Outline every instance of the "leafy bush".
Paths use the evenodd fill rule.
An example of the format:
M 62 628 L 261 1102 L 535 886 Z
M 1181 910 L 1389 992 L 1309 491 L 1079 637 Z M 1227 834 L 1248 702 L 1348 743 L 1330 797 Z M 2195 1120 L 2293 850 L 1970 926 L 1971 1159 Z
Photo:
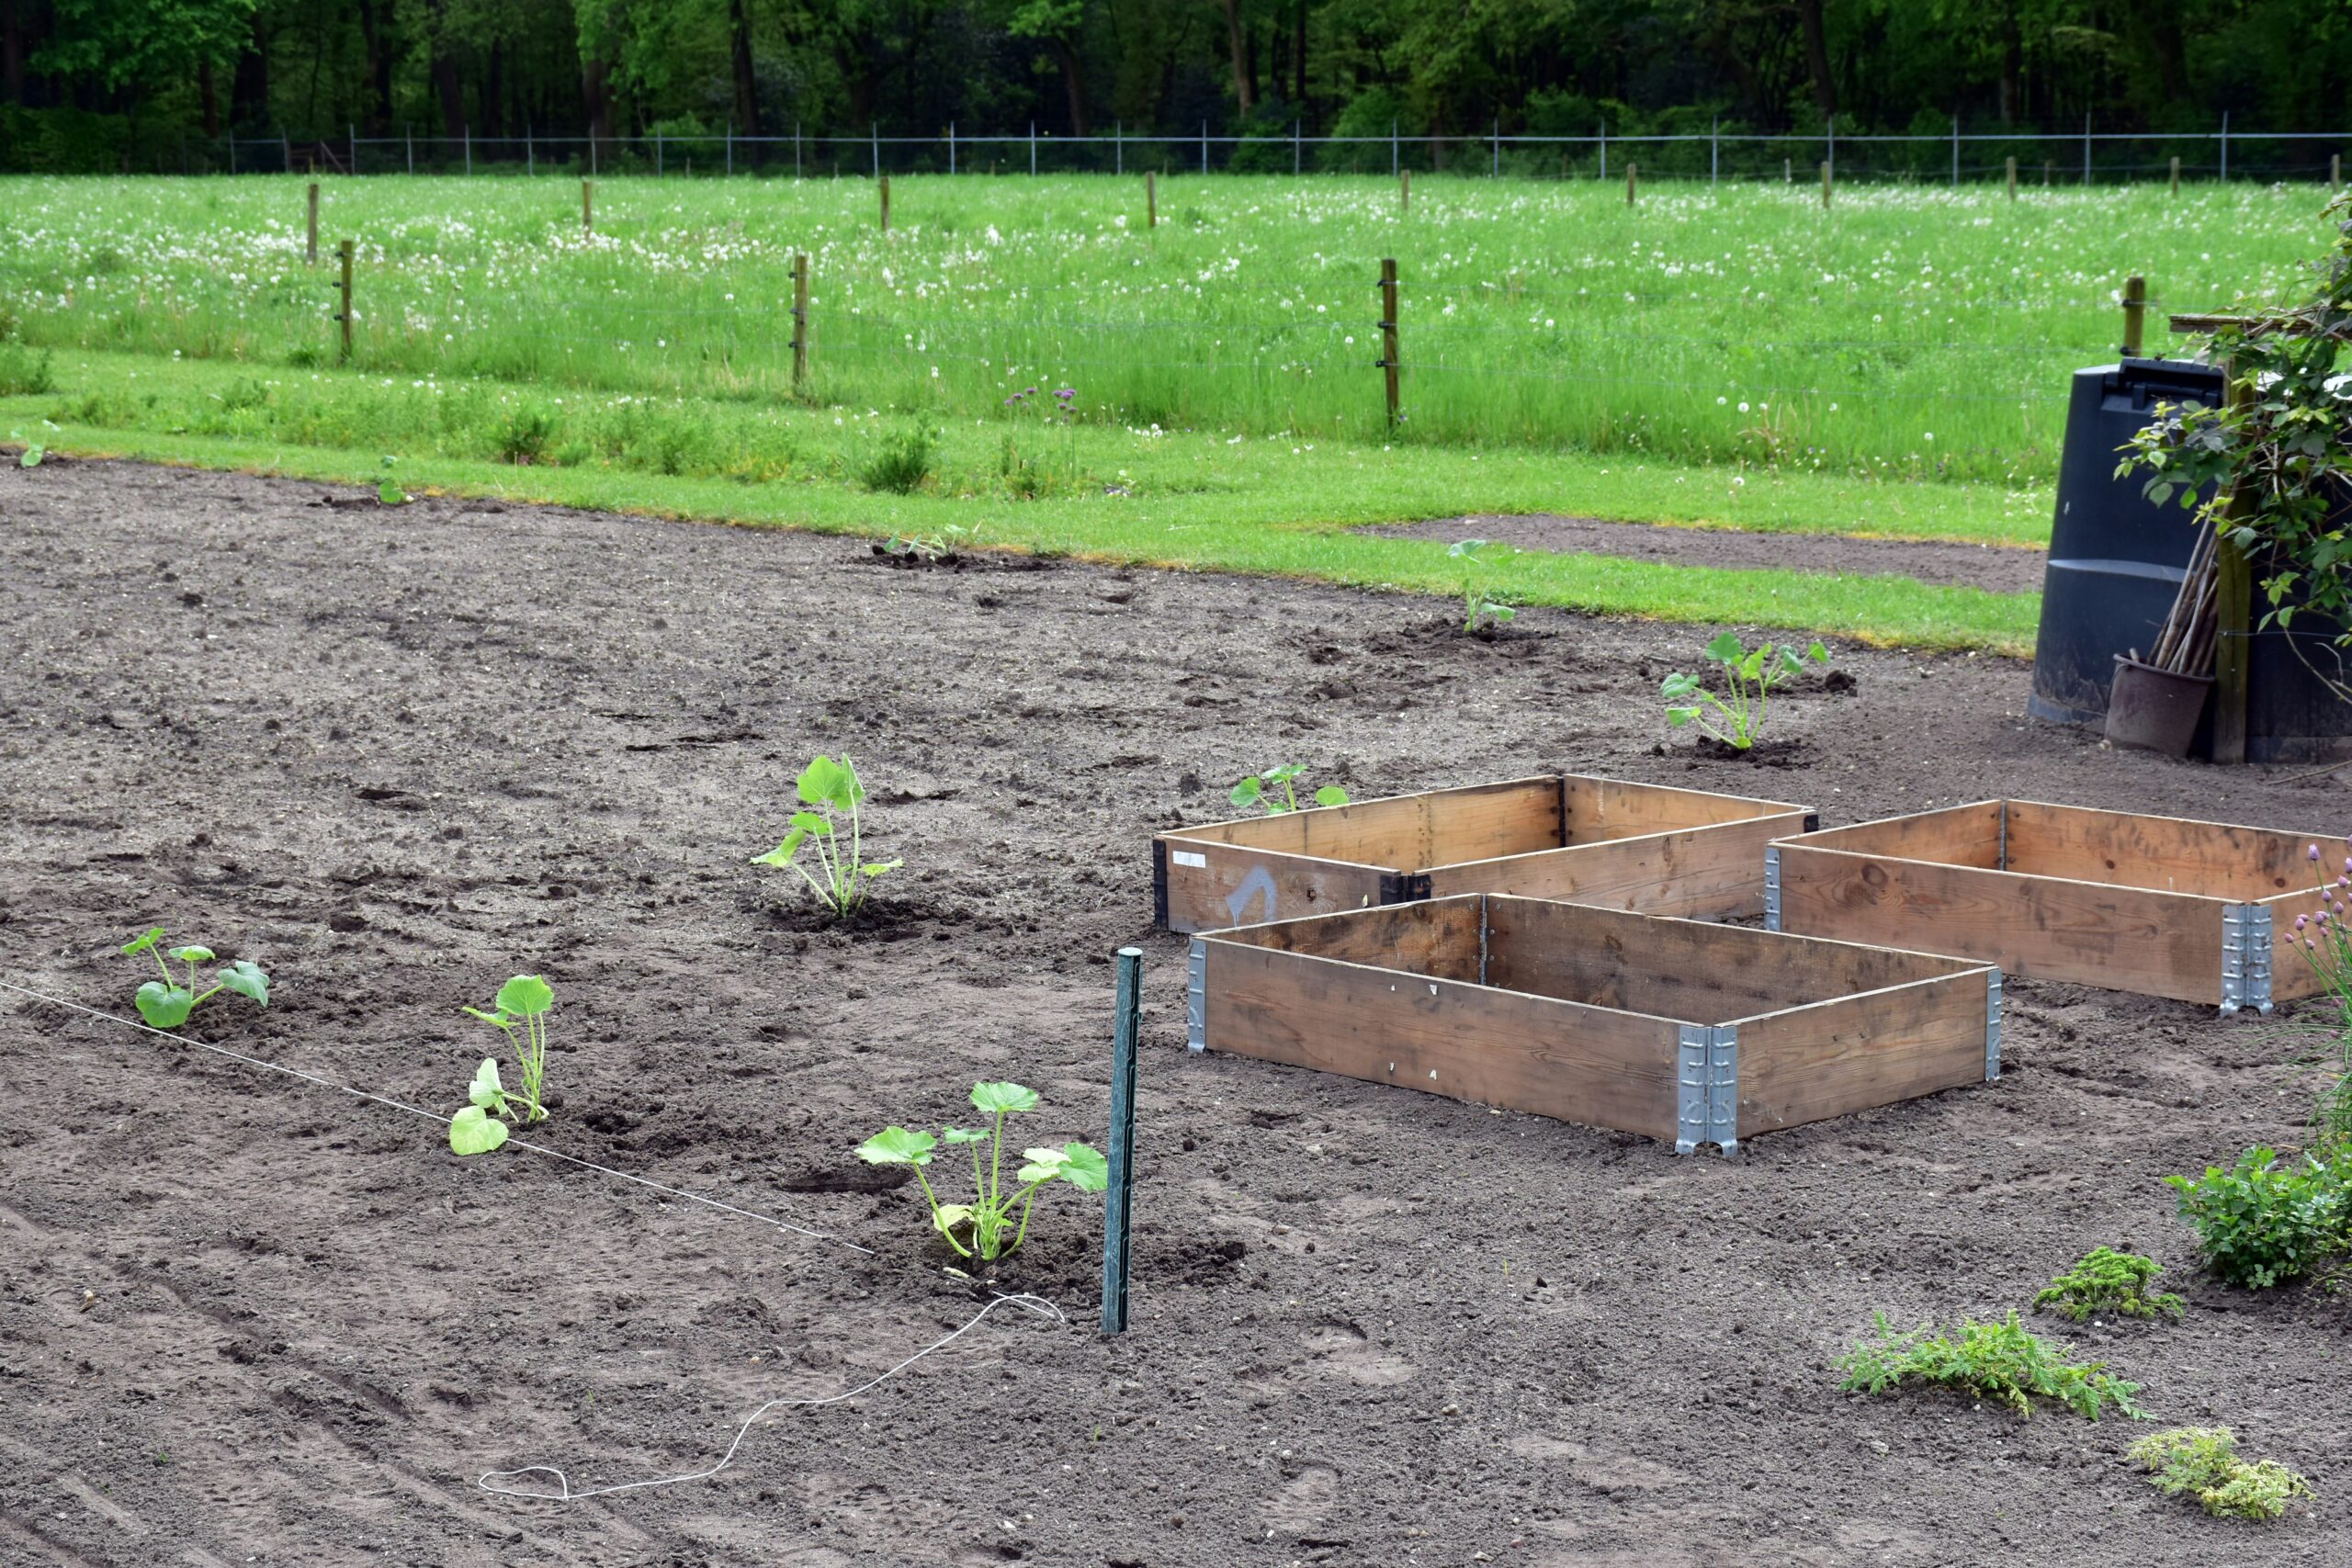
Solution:
M 2170 1175 L 2164 1179 L 2178 1192 L 2178 1213 L 2199 1233 L 2200 1252 L 2209 1269 L 2225 1282 L 2243 1287 L 2266 1288 L 2308 1275 L 2352 1243 L 2352 1156 L 2340 1154 L 2325 1162 L 2312 1155 L 2281 1167 L 2273 1149 L 2258 1146 L 2243 1154 L 2229 1172 L 2210 1166 L 2201 1179 Z
M 269 1002 L 269 979 L 266 973 L 250 961 L 235 960 L 214 973 L 214 984 L 199 992 L 197 965 L 213 961 L 216 955 L 209 947 L 187 945 L 163 951 L 158 946 L 164 939 L 164 929 L 156 925 L 120 948 L 125 956 L 151 953 L 158 964 L 162 979 L 147 981 L 138 988 L 133 1005 L 150 1026 L 165 1031 L 184 1024 L 198 1004 L 223 990 L 246 997 L 266 1009 Z M 187 972 L 184 979 L 174 976 L 165 957 L 183 963 Z
M 2227 1427 L 2184 1427 L 2152 1434 L 2132 1443 L 2129 1457 L 2152 1473 L 2150 1483 L 2167 1496 L 2193 1495 L 2210 1515 L 2267 1522 L 2279 1519 L 2294 1502 L 2316 1496 L 2307 1479 L 2274 1461 L 2249 1461 L 2238 1456 L 2233 1433 Z
M 554 415 L 548 410 L 532 404 L 505 410 L 493 429 L 493 442 L 498 462 L 518 465 L 533 465 L 546 463 L 556 425 Z
M 2065 1359 L 2068 1348 L 2045 1341 L 2022 1327 L 2013 1310 L 2004 1323 L 1988 1325 L 1963 1320 L 1956 1338 L 1944 1337 L 1928 1326 L 1904 1333 L 1894 1332 L 1883 1313 L 1874 1317 L 1878 1338 L 1860 1344 L 1838 1363 L 1844 1391 L 1877 1394 L 1909 1383 L 1944 1388 L 1998 1404 L 2022 1416 L 2031 1416 L 2034 1397 L 2051 1399 L 2096 1422 L 2109 1406 L 2132 1419 L 2146 1418 L 2132 1399 L 2141 1386 L 2103 1372 L 2103 1362 L 2072 1363 Z
M 920 421 L 907 429 L 886 436 L 858 468 L 860 484 L 870 491 L 909 494 L 921 488 L 929 479 L 937 457 L 936 433 L 927 424 Z
M 2138 1318 L 2179 1317 L 2184 1310 L 2180 1297 L 2170 1293 L 2147 1294 L 2147 1287 L 2162 1270 L 2162 1266 L 2143 1256 L 2117 1251 L 2103 1246 L 2095 1248 L 2033 1298 L 2034 1308 L 2051 1310 L 2078 1324 L 2098 1314 Z
M 835 919 L 846 918 L 864 904 L 873 878 L 902 866 L 903 861 L 867 863 L 863 858 L 860 807 L 866 795 L 854 765 L 846 754 L 837 761 L 820 753 L 797 777 L 797 794 L 804 807 L 790 816 L 786 838 L 775 849 L 752 863 L 797 871 Z M 813 874 L 807 865 L 809 859 L 818 864 Z M 847 844 L 840 829 L 845 818 Z
M 933 1225 L 961 1258 L 992 1260 L 1021 1247 L 1037 1189 L 1058 1179 L 1085 1191 L 1102 1191 L 1108 1184 L 1106 1157 L 1083 1142 L 1069 1142 L 1058 1148 L 1031 1147 L 1014 1179 L 1018 1186 L 1007 1186 L 1001 1176 L 1002 1140 L 1007 1115 L 1036 1110 L 1040 1099 L 1034 1090 L 1014 1083 L 976 1083 L 969 1097 L 973 1107 L 993 1119 L 987 1131 L 947 1126 L 938 1135 L 892 1125 L 869 1139 L 856 1150 L 860 1158 L 876 1165 L 903 1165 L 913 1168 L 931 1208 Z M 975 1183 L 973 1203 L 943 1204 L 923 1173 L 940 1143 L 971 1147 Z

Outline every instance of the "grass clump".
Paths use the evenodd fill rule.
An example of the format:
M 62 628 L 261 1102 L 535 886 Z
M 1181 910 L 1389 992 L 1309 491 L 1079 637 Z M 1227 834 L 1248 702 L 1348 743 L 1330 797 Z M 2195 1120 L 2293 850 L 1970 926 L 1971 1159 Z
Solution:
M 2296 1503 L 2316 1496 L 2307 1478 L 2271 1460 L 2249 1461 L 2237 1454 L 2233 1433 L 2227 1427 L 2183 1427 L 2153 1434 L 2132 1444 L 2130 1457 L 2151 1473 L 2150 1483 L 2167 1496 L 2193 1495 L 2209 1515 L 2263 1522 L 2277 1521 Z
M 867 490 L 906 495 L 920 490 L 930 478 L 937 455 L 937 436 L 932 426 L 919 420 L 906 428 L 885 435 L 858 468 L 859 482 Z
M 35 351 L 0 340 L 0 396 L 41 395 L 54 391 L 51 354 L 48 350 Z
M 2182 1316 L 2183 1303 L 2179 1295 L 2164 1292 L 2150 1294 L 2147 1288 L 2162 1271 L 2162 1266 L 2147 1258 L 2102 1246 L 2095 1248 L 2033 1298 L 2034 1308 L 2050 1310 L 2077 1324 L 2099 1314 L 2146 1319 Z
M 2211 1271 L 2229 1284 L 2258 1290 L 2290 1281 L 2318 1270 L 2352 1246 L 2352 1155 L 2338 1154 L 2325 1160 L 2311 1154 L 2283 1166 L 2272 1149 L 2258 1147 L 2245 1151 L 2230 1171 L 2209 1166 L 2201 1179 L 2170 1175 L 2164 1179 L 2178 1192 L 2178 1213 L 2198 1232 L 2200 1254 Z
M 1948 1337 L 1928 1326 L 1905 1332 L 1895 1331 L 1883 1313 L 1875 1316 L 1876 1338 L 1860 1343 L 1836 1365 L 1845 1375 L 1840 1386 L 1846 1392 L 1877 1394 L 1908 1385 L 1944 1388 L 2002 1405 L 2021 1416 L 2030 1416 L 2037 1398 L 2052 1400 L 2095 1422 L 2109 1408 L 2132 1419 L 2147 1418 L 2133 1400 L 2141 1386 L 2104 1372 L 2102 1362 L 2070 1363 L 2066 1347 L 2043 1340 L 2024 1328 L 2013 1309 L 2003 1323 L 1983 1324 L 1963 1320 L 1956 1336 Z

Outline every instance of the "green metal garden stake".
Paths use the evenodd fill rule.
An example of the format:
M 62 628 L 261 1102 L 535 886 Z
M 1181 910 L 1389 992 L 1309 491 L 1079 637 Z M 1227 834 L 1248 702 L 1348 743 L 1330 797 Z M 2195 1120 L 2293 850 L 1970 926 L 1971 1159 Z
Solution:
M 1124 1333 L 1128 1325 L 1129 1246 L 1142 951 L 1133 946 L 1118 950 L 1114 1037 L 1114 1053 L 1105 1213 L 1102 1324 L 1105 1334 Z

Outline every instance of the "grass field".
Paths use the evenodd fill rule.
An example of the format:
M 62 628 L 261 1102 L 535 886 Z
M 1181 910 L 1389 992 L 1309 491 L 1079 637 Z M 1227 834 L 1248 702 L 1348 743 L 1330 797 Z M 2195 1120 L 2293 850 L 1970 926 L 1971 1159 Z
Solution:
M 388 454 L 406 484 L 855 532 L 953 533 L 1012 546 L 1441 591 L 1454 576 L 1439 544 L 1347 535 L 1350 525 L 1479 512 L 1558 511 L 1623 520 L 2032 546 L 2046 537 L 2067 374 L 2114 355 L 2122 277 L 2152 279 L 2151 347 L 2165 344 L 2161 312 L 2275 296 L 2318 244 L 2322 197 L 2306 186 L 2029 192 L 1895 186 L 1844 191 L 1825 213 L 1814 187 L 1651 186 L 1630 211 L 1619 186 L 1423 179 L 1406 214 L 1385 179 L 1166 179 L 1149 232 L 1136 180 L 964 177 L 897 180 L 887 238 L 867 181 L 603 180 L 589 238 L 573 180 L 382 178 L 327 182 L 321 265 L 304 264 L 302 180 L 0 179 L 0 424 L 60 446 L 361 479 Z M 1530 604 L 1834 631 L 1875 641 L 2022 651 L 2032 638 L 2033 596 L 1573 558 L 1520 557 L 1497 570 L 1496 587 Z M 1393 255 L 1403 277 L 1403 424 L 1385 427 L 1378 355 L 1377 262 Z M 791 257 L 812 257 L 811 379 L 792 394 Z M 359 239 L 354 355 L 339 363 L 332 245 Z

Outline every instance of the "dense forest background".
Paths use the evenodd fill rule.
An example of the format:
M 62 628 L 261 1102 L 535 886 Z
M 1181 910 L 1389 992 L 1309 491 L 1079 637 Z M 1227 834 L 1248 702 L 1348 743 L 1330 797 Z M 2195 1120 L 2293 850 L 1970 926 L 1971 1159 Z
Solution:
M 2334 130 L 2352 110 L 2352 0 L 0 0 L 0 164 L 20 167 L 148 167 L 229 135 L 345 142 L 351 136 L 505 137 L 831 133 L 937 136 L 951 120 L 964 132 L 1174 133 L 1388 135 L 1572 134 L 1691 130 L 1805 131 L 1834 115 L 1840 132 L 1973 130 L 2079 131 L 2088 113 L 2102 130 L 2209 131 L 2227 110 L 2239 131 Z

